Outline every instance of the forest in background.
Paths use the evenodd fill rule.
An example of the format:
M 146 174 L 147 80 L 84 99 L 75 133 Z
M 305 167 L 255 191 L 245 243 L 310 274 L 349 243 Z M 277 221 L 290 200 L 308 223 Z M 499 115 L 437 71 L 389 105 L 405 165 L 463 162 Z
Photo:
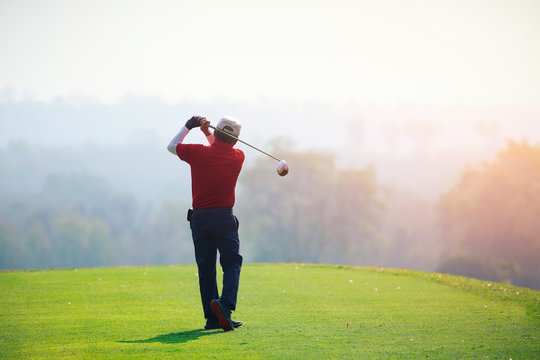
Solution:
M 540 214 L 540 146 L 521 142 L 511 142 L 490 161 L 464 169 L 458 181 L 434 200 L 426 200 L 404 190 L 381 182 L 375 166 L 341 167 L 332 152 L 300 150 L 290 139 L 276 139 L 266 147 L 288 161 L 291 171 L 284 179 L 277 176 L 274 161 L 258 158 L 246 163 L 239 180 L 235 210 L 239 217 L 242 251 L 247 262 L 291 261 L 392 267 L 445 272 L 540 288 L 540 244 L 538 219 Z M 189 168 L 158 146 L 125 147 L 81 146 L 45 147 L 16 141 L 0 151 L 0 269 L 82 267 L 155 264 L 194 263 L 193 251 L 186 212 L 190 205 L 190 187 Z

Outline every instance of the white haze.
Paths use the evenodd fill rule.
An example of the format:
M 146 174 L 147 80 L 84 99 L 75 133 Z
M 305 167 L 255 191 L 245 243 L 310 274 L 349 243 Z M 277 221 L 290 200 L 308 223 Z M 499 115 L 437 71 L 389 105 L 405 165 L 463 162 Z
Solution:
M 191 99 L 206 102 L 215 97 L 252 101 L 262 96 L 274 99 L 308 100 L 342 104 L 353 101 L 363 105 L 465 105 L 534 104 L 540 100 L 540 40 L 540 2 L 533 0 L 499 1 L 482 0 L 464 1 L 429 0 L 336 1 L 280 0 L 262 3 L 247 0 L 159 1 L 98 0 L 89 2 L 78 0 L 5 0 L 0 3 L 0 88 L 12 88 L 17 98 L 30 97 L 43 101 L 74 96 L 114 103 L 127 95 L 160 97 L 173 102 Z
M 432 199 L 452 184 L 465 167 L 493 157 L 509 139 L 540 143 L 540 2 L 533 0 L 501 1 L 388 0 L 315 2 L 305 0 L 258 2 L 245 0 L 219 1 L 155 1 L 5 0 L 0 2 L 0 148 L 15 140 L 50 147 L 99 145 L 107 147 L 128 148 L 136 145 L 162 149 L 187 118 L 199 113 L 214 121 L 229 113 L 244 121 L 243 139 L 263 147 L 275 137 L 289 137 L 299 148 L 333 152 L 341 166 L 365 166 L 373 162 L 382 181 Z M 189 141 L 204 141 L 200 135 L 190 135 Z
M 215 123 L 221 115 L 234 114 L 244 123 L 241 138 L 263 149 L 271 150 L 271 142 L 278 138 L 288 138 L 299 151 L 311 150 L 333 152 L 340 166 L 362 167 L 373 164 L 381 181 L 398 188 L 402 188 L 419 196 L 433 198 L 450 186 L 467 166 L 473 166 L 484 160 L 488 160 L 505 147 L 508 140 L 540 143 L 540 108 L 472 107 L 458 109 L 447 107 L 416 108 L 412 107 L 363 107 L 351 103 L 342 107 L 320 103 L 275 101 L 270 100 L 246 103 L 229 101 L 168 103 L 156 98 L 137 98 L 131 97 L 112 105 L 80 100 L 74 101 L 56 100 L 50 103 L 20 102 L 0 102 L 0 149 L 16 142 L 51 148 L 65 147 L 65 151 L 110 147 L 112 151 L 134 148 L 146 148 L 156 156 L 170 157 L 164 147 L 192 114 L 203 114 Z M 185 139 L 189 142 L 204 142 L 203 136 L 196 130 Z M 252 160 L 262 155 L 244 145 L 240 145 Z M 139 160 L 126 158 L 126 163 Z M 290 164 L 293 175 L 295 164 Z M 180 166 L 171 162 L 169 166 Z M 94 169 L 81 169 L 90 172 Z

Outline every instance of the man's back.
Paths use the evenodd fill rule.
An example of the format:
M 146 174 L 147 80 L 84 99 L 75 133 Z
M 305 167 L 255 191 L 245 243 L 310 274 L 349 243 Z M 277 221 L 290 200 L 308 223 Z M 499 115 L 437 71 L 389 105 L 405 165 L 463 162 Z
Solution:
M 176 150 L 177 154 L 181 160 L 183 160 L 190 164 L 192 181 L 193 207 L 200 209 L 204 208 L 227 207 L 233 207 L 235 202 L 235 187 L 244 159 L 244 154 L 241 150 L 233 148 L 232 144 L 216 141 L 212 145 L 208 146 L 197 144 L 178 144 Z

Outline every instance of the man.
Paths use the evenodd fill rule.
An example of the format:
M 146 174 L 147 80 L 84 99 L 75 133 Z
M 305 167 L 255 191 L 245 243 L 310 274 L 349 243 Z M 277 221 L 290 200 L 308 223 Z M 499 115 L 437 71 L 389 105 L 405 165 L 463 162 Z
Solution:
M 235 201 L 235 187 L 245 157 L 241 150 L 233 148 L 237 140 L 218 131 L 211 133 L 208 128 L 209 123 L 204 117 L 194 116 L 184 126 L 168 145 L 168 150 L 190 165 L 191 169 L 193 208 L 188 213 L 198 268 L 200 291 L 204 314 L 206 321 L 205 329 L 215 329 L 220 328 L 228 332 L 243 323 L 231 320 L 231 312 L 236 309 L 237 297 L 242 260 L 239 248 L 238 221 L 232 211 Z M 241 129 L 241 123 L 236 119 L 227 115 L 219 121 L 217 128 L 238 137 Z M 207 146 L 200 144 L 182 144 L 185 137 L 194 127 L 200 127 L 211 145 Z M 220 255 L 220 262 L 223 272 L 223 285 L 221 298 L 219 296 L 216 278 L 216 264 L 217 250 Z

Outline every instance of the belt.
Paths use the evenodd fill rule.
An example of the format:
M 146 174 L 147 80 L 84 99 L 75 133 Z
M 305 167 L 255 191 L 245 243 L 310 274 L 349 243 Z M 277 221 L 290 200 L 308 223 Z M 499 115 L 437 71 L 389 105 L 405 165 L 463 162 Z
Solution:
M 207 213 L 218 213 L 220 212 L 233 214 L 233 208 L 231 207 L 220 207 L 218 208 L 204 208 L 200 209 L 194 208 L 193 211 L 194 213 L 198 213 L 202 214 Z

